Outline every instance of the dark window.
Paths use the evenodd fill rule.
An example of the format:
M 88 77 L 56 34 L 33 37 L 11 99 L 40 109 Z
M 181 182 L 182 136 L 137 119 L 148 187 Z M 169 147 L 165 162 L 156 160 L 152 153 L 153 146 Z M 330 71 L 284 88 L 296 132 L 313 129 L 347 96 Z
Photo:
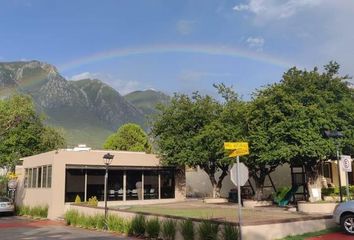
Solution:
M 47 166 L 43 166 L 43 180 L 42 187 L 45 188 L 47 187 Z
M 329 162 L 325 162 L 323 166 L 323 176 L 326 178 L 332 179 L 331 163 Z
M 42 186 L 42 167 L 39 167 L 38 170 L 38 188 L 41 188 Z
M 29 168 L 28 171 L 28 187 L 31 188 L 32 186 L 32 168 Z
M 126 200 L 142 200 L 142 171 L 134 170 L 130 170 L 126 171 Z
M 24 187 L 27 188 L 28 186 L 28 182 L 29 178 L 28 174 L 29 176 L 29 170 L 27 167 L 25 170 L 24 185 Z
M 96 196 L 99 201 L 103 201 L 104 199 L 104 180 L 105 170 L 98 169 L 100 170 L 87 170 L 87 200 L 91 197 Z
M 161 199 L 172 198 L 176 197 L 175 196 L 175 185 L 174 174 L 174 170 L 170 169 L 172 170 L 164 170 L 160 171 L 161 185 Z
M 123 187 L 123 178 L 124 172 L 120 170 L 109 170 L 108 178 L 107 191 L 107 199 L 110 200 L 123 200 L 123 192 L 124 194 Z
M 37 186 L 37 172 L 38 168 L 33 168 L 32 184 L 32 188 L 36 188 Z
M 158 172 L 156 171 L 144 171 L 144 199 L 158 199 L 159 197 L 158 175 Z
M 48 174 L 47 181 L 47 187 L 50 188 L 51 188 L 52 176 L 52 167 L 50 164 L 48 167 L 47 176 Z
M 74 202 L 77 195 L 80 197 L 81 201 L 84 201 L 85 183 L 85 170 L 81 169 L 67 169 L 66 172 L 66 177 L 65 198 L 65 202 Z

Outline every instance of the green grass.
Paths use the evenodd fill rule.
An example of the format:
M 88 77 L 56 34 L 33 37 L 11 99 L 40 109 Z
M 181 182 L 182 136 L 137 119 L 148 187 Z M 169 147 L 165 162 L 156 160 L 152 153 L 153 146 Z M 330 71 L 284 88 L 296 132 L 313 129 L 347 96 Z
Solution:
M 237 214 L 236 207 L 232 208 L 212 208 L 209 206 L 190 207 L 186 206 L 178 206 L 178 204 L 171 204 L 169 205 L 151 205 L 147 206 L 140 205 L 132 206 L 126 210 L 128 211 L 150 213 L 164 215 L 184 217 L 203 219 L 212 219 L 224 221 L 237 221 Z M 242 214 L 245 220 L 253 221 L 273 219 L 271 220 L 284 219 L 291 219 L 300 217 L 304 216 L 301 214 L 285 212 L 282 210 L 268 210 L 268 211 L 253 209 L 244 209 Z M 256 220 L 254 216 L 258 216 Z
M 306 233 L 306 234 L 292 236 L 288 236 L 280 240 L 303 240 L 310 237 L 314 237 L 329 233 L 332 233 L 340 231 L 340 228 L 338 227 L 334 227 L 336 228 L 331 228 L 315 232 Z

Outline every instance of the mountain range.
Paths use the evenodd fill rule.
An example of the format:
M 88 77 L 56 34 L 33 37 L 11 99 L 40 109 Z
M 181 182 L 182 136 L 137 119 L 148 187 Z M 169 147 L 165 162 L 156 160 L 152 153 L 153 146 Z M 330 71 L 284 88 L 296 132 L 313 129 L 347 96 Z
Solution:
M 76 81 L 70 81 L 61 76 L 56 67 L 50 64 L 38 61 L 19 62 L 6 62 L 0 63 L 0 96 L 4 97 L 12 94 L 16 92 L 31 95 L 34 101 L 38 112 L 46 115 L 46 123 L 62 130 L 67 140 L 68 146 L 73 146 L 79 144 L 86 144 L 94 148 L 100 148 L 108 135 L 117 130 L 122 124 L 130 122 L 140 124 L 143 128 L 147 128 L 147 116 L 156 112 L 155 106 L 159 103 L 168 103 L 170 97 L 165 94 L 154 90 L 136 91 L 123 96 L 116 90 L 98 79 L 84 79 Z

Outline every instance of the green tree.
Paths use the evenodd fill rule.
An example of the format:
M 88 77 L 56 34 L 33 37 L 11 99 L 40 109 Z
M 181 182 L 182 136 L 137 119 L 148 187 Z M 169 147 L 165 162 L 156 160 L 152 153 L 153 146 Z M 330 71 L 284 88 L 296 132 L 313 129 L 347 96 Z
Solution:
M 104 149 L 121 150 L 126 151 L 130 151 L 151 152 L 151 146 L 148 140 L 148 136 L 145 132 L 139 125 L 130 123 L 122 125 L 118 130 L 107 138 L 104 144 Z
M 13 168 L 16 164 L 20 157 L 23 157 L 55 149 L 64 145 L 65 141 L 61 134 L 52 128 L 44 125 L 40 116 L 36 112 L 32 99 L 28 96 L 19 95 L 15 95 L 0 101 L 0 167 Z
M 333 157 L 335 150 L 334 141 L 323 137 L 323 130 L 342 130 L 346 136 L 342 144 L 344 152 L 348 154 L 353 154 L 353 138 L 354 112 L 353 89 L 349 88 L 345 81 L 347 77 L 337 77 L 339 67 L 337 63 L 332 62 L 325 66 L 325 71 L 321 74 L 316 67 L 313 71 L 300 70 L 294 67 L 284 74 L 282 81 L 257 92 L 249 106 L 247 115 L 248 133 L 251 148 L 250 155 L 246 161 L 247 165 L 252 166 L 251 173 L 255 180 L 258 188 L 262 188 L 265 175 L 272 171 L 280 164 L 287 162 L 293 165 L 305 166 L 308 182 L 308 188 L 320 188 L 319 170 L 324 160 Z M 312 191 L 309 191 L 311 200 L 313 199 Z
M 213 198 L 219 197 L 223 179 L 228 175 L 230 165 L 232 160 L 225 156 L 225 152 L 223 146 L 224 141 L 233 140 L 240 137 L 240 128 L 236 125 L 232 125 L 228 122 L 231 111 L 230 105 L 237 105 L 238 101 L 230 94 L 226 92 L 223 85 L 216 86 L 219 91 L 227 100 L 222 103 L 207 95 L 203 96 L 198 93 L 194 93 L 191 97 L 185 94 L 175 95 L 172 99 L 170 104 L 159 107 L 160 114 L 156 115 L 152 125 L 152 134 L 156 141 L 160 156 L 164 163 L 170 165 L 180 166 L 199 167 L 207 173 L 213 187 Z M 238 111 L 231 112 L 236 115 Z

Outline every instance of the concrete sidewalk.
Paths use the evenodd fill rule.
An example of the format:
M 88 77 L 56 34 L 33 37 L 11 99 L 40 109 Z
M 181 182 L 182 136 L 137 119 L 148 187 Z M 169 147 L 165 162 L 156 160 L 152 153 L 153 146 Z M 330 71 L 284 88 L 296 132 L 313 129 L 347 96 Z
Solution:
M 121 240 L 125 239 L 134 240 L 135 238 L 126 237 L 121 235 L 105 232 L 89 230 L 67 226 L 62 222 L 47 220 L 34 220 L 26 218 L 20 217 L 15 216 L 7 217 L 0 216 L 0 240 L 22 240 L 37 239 L 41 240 L 50 239 L 82 239 L 91 240 L 95 239 L 112 240 Z

